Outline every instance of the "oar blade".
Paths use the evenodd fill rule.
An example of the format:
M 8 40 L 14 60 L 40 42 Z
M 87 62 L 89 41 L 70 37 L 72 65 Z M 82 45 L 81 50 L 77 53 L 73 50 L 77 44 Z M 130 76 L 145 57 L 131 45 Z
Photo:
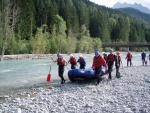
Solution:
M 47 82 L 50 82 L 51 78 L 51 74 L 49 73 L 47 76 Z

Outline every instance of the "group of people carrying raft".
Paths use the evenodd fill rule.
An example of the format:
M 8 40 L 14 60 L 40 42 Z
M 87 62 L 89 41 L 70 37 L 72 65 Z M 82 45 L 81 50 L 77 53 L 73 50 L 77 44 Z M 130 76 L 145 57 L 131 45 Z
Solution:
M 100 55 L 99 51 L 95 51 L 95 56 L 93 58 L 92 68 L 94 71 L 94 75 L 96 76 L 97 80 L 96 84 L 99 84 L 101 80 L 101 72 L 102 66 L 104 66 L 108 72 L 108 79 L 110 80 L 112 79 L 112 75 L 111 75 L 113 68 L 114 63 L 115 61 L 116 72 L 116 76 L 117 78 L 121 76 L 120 75 L 119 69 L 121 65 L 121 63 L 123 68 L 123 64 L 121 58 L 120 53 L 118 50 L 115 55 L 114 53 L 113 55 L 113 49 L 110 49 L 108 55 L 104 53 L 103 52 L 103 56 Z M 64 67 L 69 63 L 71 64 L 71 69 L 76 69 L 77 65 L 78 62 L 80 65 L 80 69 L 85 69 L 86 63 L 86 62 L 82 55 L 80 55 L 78 60 L 77 61 L 73 54 L 70 54 L 70 58 L 67 62 L 60 53 L 57 54 L 57 58 L 55 61 L 52 56 L 51 59 L 55 62 L 57 62 L 58 68 L 58 74 L 61 79 L 61 84 L 64 84 L 65 82 L 65 80 L 63 76 L 64 71 Z M 130 62 L 130 66 L 133 66 L 132 61 L 132 55 L 129 51 L 126 56 L 127 61 L 127 65 L 128 67 Z M 145 54 L 144 50 L 142 54 L 141 53 L 142 61 L 145 62 L 145 56 L 144 52 Z

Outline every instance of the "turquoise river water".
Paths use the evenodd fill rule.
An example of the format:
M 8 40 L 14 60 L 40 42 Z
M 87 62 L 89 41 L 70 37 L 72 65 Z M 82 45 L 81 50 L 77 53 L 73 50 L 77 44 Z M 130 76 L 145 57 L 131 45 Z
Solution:
M 49 57 L 48 59 L 44 59 L 24 60 L 7 60 L 0 62 L 0 92 L 4 92 L 10 90 L 20 88 L 24 88 L 33 86 L 36 84 L 40 85 L 41 84 L 46 84 L 46 78 L 49 71 L 51 65 L 51 72 L 50 72 L 52 76 L 51 82 L 48 84 L 54 83 L 58 83 L 60 82 L 60 78 L 59 78 L 57 73 L 58 73 L 57 69 L 58 67 L 56 63 L 52 62 L 52 61 Z M 141 61 L 140 54 L 142 53 L 134 53 L 133 56 L 133 65 L 136 66 L 141 65 Z M 87 63 L 87 68 L 90 68 L 92 64 L 92 61 L 94 54 L 85 54 L 83 55 Z M 65 69 L 64 77 L 69 81 L 67 75 L 68 69 L 69 71 L 68 66 L 70 69 L 70 64 L 68 64 L 68 65 Z M 125 67 L 126 65 L 126 61 L 125 59 L 126 53 L 121 53 L 123 64 Z M 68 60 L 69 58 L 69 56 L 65 56 L 65 59 Z M 76 57 L 77 59 L 79 55 L 76 55 Z

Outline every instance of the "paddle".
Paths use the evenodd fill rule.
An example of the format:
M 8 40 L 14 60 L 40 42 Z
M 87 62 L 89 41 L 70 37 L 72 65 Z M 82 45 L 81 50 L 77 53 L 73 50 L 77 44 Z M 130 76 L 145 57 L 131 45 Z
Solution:
M 51 78 L 51 74 L 50 73 L 51 69 L 51 65 L 50 64 L 50 69 L 48 74 L 47 77 L 47 82 L 50 82 Z

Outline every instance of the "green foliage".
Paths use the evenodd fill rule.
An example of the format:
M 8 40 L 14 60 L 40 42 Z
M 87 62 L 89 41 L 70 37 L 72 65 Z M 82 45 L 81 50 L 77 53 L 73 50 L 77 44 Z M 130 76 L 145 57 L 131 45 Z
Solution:
M 22 20 L 20 22 L 19 29 L 18 29 L 20 34 L 23 40 L 24 39 L 28 40 L 32 37 L 30 37 L 32 32 L 32 28 L 34 25 L 34 12 L 35 14 L 34 4 L 32 0 L 26 0 L 26 2 L 23 1 L 25 0 L 17 0 L 19 1 L 18 4 L 20 7 L 19 6 L 20 10 L 20 18 L 18 19 Z
M 80 40 L 77 42 L 76 51 L 77 52 L 83 53 L 82 52 L 90 53 L 96 50 L 101 50 L 101 40 L 98 38 L 95 39 L 87 37 L 88 36 L 82 36 Z
M 66 27 L 66 23 L 63 19 L 63 18 L 58 15 L 57 14 L 55 18 L 56 32 L 57 36 L 58 34 L 66 36 L 66 33 L 65 32 L 67 28 Z
M 45 38 L 45 34 L 42 32 L 42 28 L 38 28 L 36 34 L 35 33 L 35 37 L 36 38 L 32 39 L 31 43 L 32 51 L 33 54 L 39 54 L 46 53 L 47 49 L 47 45 L 48 41 L 46 37 Z
M 102 43 L 100 39 L 98 38 L 94 38 L 93 41 L 92 45 L 94 50 L 98 50 L 101 51 L 102 50 L 101 45 L 102 47 Z
M 132 15 L 133 16 L 140 18 L 148 22 L 150 22 L 150 14 L 144 13 L 136 9 L 132 8 L 123 8 L 119 9 L 127 13 Z
M 2 36 L 0 34 L 0 54 L 2 51 L 1 52 L 2 49 Z
M 5 52 L 7 54 L 11 54 L 19 52 L 17 51 L 19 47 L 18 48 L 18 44 L 14 37 L 9 39 L 7 44 L 7 48 Z
M 68 37 L 67 40 L 67 53 L 69 54 L 70 53 L 74 53 L 76 50 L 77 43 L 77 39 L 74 37 Z
M 30 53 L 29 49 L 30 51 L 30 45 L 29 41 L 23 40 L 21 41 L 20 41 L 18 46 L 20 47 L 19 51 L 19 55 L 21 53 L 22 54 L 26 54 Z
M 24 0 L 13 0 L 11 5 L 9 8 L 7 17 L 9 18 L 5 19 L 6 15 L 3 10 L 3 4 L 4 0 L 2 1 L 0 7 L 0 53 L 2 50 L 2 44 L 4 41 L 6 34 L 9 34 L 9 38 L 6 42 L 6 50 L 5 54 L 33 53 L 39 54 L 42 53 L 54 53 L 58 52 L 65 53 L 82 52 L 89 53 L 95 50 L 101 51 L 102 49 L 101 47 L 103 42 L 146 42 L 150 42 L 150 23 L 140 19 L 131 16 L 119 10 L 108 8 L 94 4 L 88 0 Z M 5 31 L 5 25 L 9 25 L 6 27 L 7 31 Z
M 51 54 L 58 52 L 58 44 L 55 38 L 52 38 L 50 41 L 50 47 L 49 45 L 50 49 L 50 53 L 53 53 Z

